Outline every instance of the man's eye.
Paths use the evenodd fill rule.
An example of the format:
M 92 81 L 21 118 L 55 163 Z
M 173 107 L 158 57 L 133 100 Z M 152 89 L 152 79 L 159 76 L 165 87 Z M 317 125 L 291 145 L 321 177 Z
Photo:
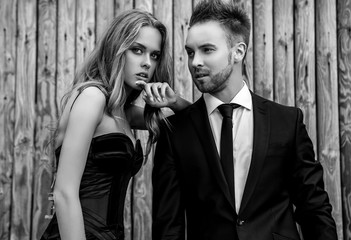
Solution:
M 194 52 L 192 51 L 186 51 L 188 56 L 189 57 L 193 57 L 194 56 Z
M 214 49 L 210 48 L 204 48 L 204 52 L 206 53 L 210 53 L 214 51 Z

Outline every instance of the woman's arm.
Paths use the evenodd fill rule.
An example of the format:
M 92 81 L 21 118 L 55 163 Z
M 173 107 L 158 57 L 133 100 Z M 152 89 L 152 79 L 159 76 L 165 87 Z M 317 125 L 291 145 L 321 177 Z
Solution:
M 72 108 L 68 118 L 68 122 L 63 141 L 58 166 L 57 177 L 54 190 L 54 199 L 61 238 L 67 240 L 85 239 L 84 224 L 82 211 L 79 198 L 79 189 L 82 175 L 84 170 L 89 149 L 95 130 L 102 118 L 105 105 L 105 97 L 99 89 L 94 87 L 87 87 L 77 98 Z

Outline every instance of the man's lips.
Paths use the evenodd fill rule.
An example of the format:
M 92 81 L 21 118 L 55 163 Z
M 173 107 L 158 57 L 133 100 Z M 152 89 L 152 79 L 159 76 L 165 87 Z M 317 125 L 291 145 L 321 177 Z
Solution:
M 196 73 L 195 76 L 195 78 L 200 78 L 205 77 L 209 75 L 208 73 Z

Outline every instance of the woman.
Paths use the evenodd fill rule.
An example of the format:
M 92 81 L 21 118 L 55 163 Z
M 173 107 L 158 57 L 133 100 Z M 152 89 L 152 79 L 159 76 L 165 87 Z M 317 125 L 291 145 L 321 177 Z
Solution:
M 149 13 L 137 10 L 129 10 L 116 17 L 103 36 L 100 42 L 82 68 L 75 77 L 72 89 L 63 97 L 63 110 L 58 126 L 55 141 L 57 146 L 55 153 L 58 160 L 58 167 L 53 196 L 56 212 L 42 237 L 44 239 L 124 239 L 123 214 L 125 196 L 129 180 L 140 168 L 142 164 L 143 157 L 140 141 L 135 139 L 130 128 L 147 128 L 149 132 L 149 140 L 147 145 L 146 154 L 150 151 L 150 145 L 157 140 L 160 122 L 162 117 L 159 107 L 169 107 L 174 110 L 184 108 L 188 103 L 184 100 L 176 96 L 167 83 L 171 79 L 170 64 L 170 58 L 167 51 L 167 34 L 165 26 Z M 131 104 L 144 89 L 144 99 L 149 103 L 144 110 Z

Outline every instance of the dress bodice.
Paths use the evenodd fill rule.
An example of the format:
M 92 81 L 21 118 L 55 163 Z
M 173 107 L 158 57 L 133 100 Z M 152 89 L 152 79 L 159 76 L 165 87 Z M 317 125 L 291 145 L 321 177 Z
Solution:
M 135 146 L 130 138 L 126 135 L 122 133 L 109 133 L 92 138 L 86 162 L 80 185 L 79 193 L 83 214 L 85 230 L 87 239 L 123 239 L 123 219 L 124 203 L 128 184 L 132 176 L 136 174 L 142 165 L 143 159 L 143 155 L 141 145 L 139 140 L 136 141 Z M 55 215 L 43 236 L 47 233 L 47 238 L 41 239 L 60 239 L 58 229 L 54 230 L 57 223 Z M 55 150 L 56 159 L 60 158 L 61 146 Z M 55 231 L 54 235 L 50 234 Z

